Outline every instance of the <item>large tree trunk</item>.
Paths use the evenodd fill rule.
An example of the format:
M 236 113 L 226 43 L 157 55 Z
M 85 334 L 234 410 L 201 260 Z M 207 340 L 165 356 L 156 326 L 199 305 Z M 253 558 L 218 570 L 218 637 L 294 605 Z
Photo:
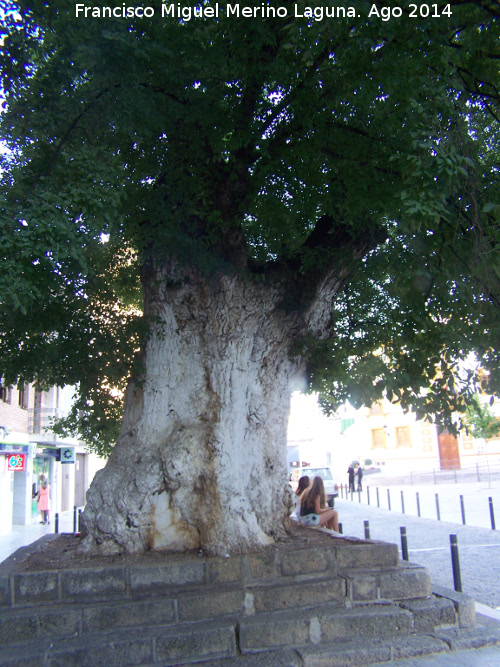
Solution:
M 252 272 L 244 260 L 244 253 L 233 254 L 234 264 L 244 268 L 207 277 L 192 269 L 180 269 L 174 262 L 143 274 L 145 316 L 151 321 L 151 335 L 144 349 L 142 378 L 129 385 L 121 434 L 105 469 L 97 475 L 87 495 L 87 505 L 83 516 L 86 535 L 82 548 L 103 553 L 136 552 L 146 549 L 175 549 L 200 548 L 209 553 L 224 555 L 271 543 L 287 533 L 291 491 L 286 480 L 286 436 L 292 381 L 303 368 L 303 358 L 291 355 L 291 347 L 299 336 L 324 338 L 332 334 L 331 308 L 333 299 L 359 258 L 381 239 L 367 233 L 356 233 L 326 217 L 320 219 L 302 249 L 317 258 L 306 266 L 300 265 L 300 254 L 289 262 L 271 264 L 260 274 Z
M 129 385 L 121 434 L 105 469 L 98 473 L 88 493 L 84 519 L 87 535 L 83 547 L 105 553 L 167 548 L 172 549 L 201 548 L 207 552 L 223 555 L 266 544 L 285 535 L 290 509 L 290 493 L 286 476 L 286 432 L 292 381 L 301 363 L 290 358 L 289 347 L 297 316 L 286 315 L 279 305 L 285 296 L 278 280 L 271 285 L 234 274 L 205 279 L 193 271 L 173 283 L 171 271 L 149 275 L 145 286 L 147 315 L 152 318 L 153 330 L 144 353 L 143 381 Z

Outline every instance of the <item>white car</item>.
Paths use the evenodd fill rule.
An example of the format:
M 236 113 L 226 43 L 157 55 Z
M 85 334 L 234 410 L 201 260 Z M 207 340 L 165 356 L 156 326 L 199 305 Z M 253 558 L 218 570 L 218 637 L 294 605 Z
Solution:
M 339 488 L 335 481 L 330 467 L 324 466 L 326 467 L 312 467 L 297 469 L 293 470 L 290 475 L 290 479 L 294 492 L 297 487 L 298 479 L 303 476 L 308 476 L 311 482 L 315 476 L 320 476 L 323 480 L 327 498 L 327 502 L 330 507 L 334 507 L 334 501 L 338 496 Z

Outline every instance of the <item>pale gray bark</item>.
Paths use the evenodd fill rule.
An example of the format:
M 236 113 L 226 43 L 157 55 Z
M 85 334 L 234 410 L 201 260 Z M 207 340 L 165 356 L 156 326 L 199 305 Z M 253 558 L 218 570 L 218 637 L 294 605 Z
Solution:
M 136 552 L 149 548 L 182 550 L 195 547 L 214 554 L 238 553 L 285 536 L 290 512 L 290 490 L 286 477 L 286 436 L 292 381 L 301 370 L 308 353 L 306 338 L 323 339 L 332 335 L 331 304 L 352 269 L 353 263 L 377 241 L 373 238 L 357 237 L 323 217 L 309 238 L 306 246 L 315 251 L 325 239 L 337 251 L 326 255 L 329 261 L 304 272 L 296 262 L 271 264 L 261 275 L 244 269 L 205 278 L 194 270 L 180 269 L 173 263 L 142 277 L 145 291 L 145 314 L 151 321 L 151 335 L 144 350 L 142 381 L 129 385 L 121 434 L 105 469 L 97 475 L 87 495 L 83 549 L 111 553 L 119 551 Z M 291 355 L 292 345 L 303 335 L 302 358 Z
M 290 510 L 290 494 L 286 476 L 286 432 L 292 380 L 300 367 L 300 361 L 289 359 L 290 330 L 295 320 L 276 308 L 283 295 L 278 287 L 273 288 L 236 276 L 207 280 L 188 275 L 180 286 L 168 286 L 165 275 L 158 275 L 148 296 L 147 313 L 157 319 L 144 353 L 144 383 L 129 386 L 122 432 L 105 469 L 97 476 L 88 493 L 84 519 L 87 535 L 83 547 L 105 553 L 120 551 L 135 552 L 148 548 L 171 549 L 201 548 L 215 554 L 236 553 L 284 537 Z

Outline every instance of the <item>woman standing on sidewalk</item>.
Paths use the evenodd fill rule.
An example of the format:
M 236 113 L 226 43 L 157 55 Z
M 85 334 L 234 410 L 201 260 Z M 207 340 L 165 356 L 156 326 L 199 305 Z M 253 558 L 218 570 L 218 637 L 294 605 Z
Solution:
M 37 496 L 38 496 L 37 501 L 38 508 L 41 514 L 42 520 L 40 523 L 45 524 L 50 524 L 49 517 L 50 503 L 51 493 L 51 489 L 50 485 L 45 477 L 45 475 L 41 475 L 40 480 L 40 484 Z
M 325 526 L 331 530 L 338 532 L 339 528 L 338 517 L 338 512 L 326 506 L 326 495 L 322 478 L 318 476 L 315 476 L 310 486 L 302 493 L 301 500 L 301 522 L 307 525 L 314 525 Z M 312 521 L 306 517 L 317 516 L 319 521 Z

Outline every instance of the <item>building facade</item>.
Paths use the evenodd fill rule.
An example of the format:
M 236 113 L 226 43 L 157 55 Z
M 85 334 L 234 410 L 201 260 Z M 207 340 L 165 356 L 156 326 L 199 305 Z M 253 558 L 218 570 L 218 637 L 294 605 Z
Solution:
M 35 496 L 42 474 L 48 479 L 51 487 L 51 517 L 57 512 L 71 511 L 74 506 L 83 507 L 85 503 L 85 495 L 95 473 L 104 465 L 105 461 L 88 452 L 79 440 L 61 438 L 50 430 L 52 419 L 65 416 L 70 410 L 74 390 L 70 387 L 61 388 L 53 387 L 47 391 L 37 391 L 32 384 L 21 388 L 0 386 L 0 508 L 0 535 L 10 532 L 14 525 L 26 525 L 40 520 Z
M 404 413 L 400 405 L 381 400 L 370 408 L 355 409 L 348 404 L 344 405 L 334 418 L 327 418 L 321 411 L 314 396 L 294 394 L 289 422 L 287 462 L 289 470 L 305 465 L 331 465 L 341 482 L 345 477 L 347 468 L 352 461 L 358 461 L 362 467 L 373 467 L 389 473 L 400 474 L 412 471 L 425 472 L 479 468 L 483 470 L 492 464 L 500 464 L 500 437 L 488 440 L 476 439 L 462 430 L 456 438 L 427 420 L 418 420 L 413 412 Z M 500 422 L 500 400 L 492 405 L 492 410 Z M 484 397 L 485 401 L 489 402 L 489 397 Z
M 346 404 L 341 412 L 341 435 L 343 446 L 351 452 L 352 458 L 359 461 L 363 465 L 364 460 L 371 460 L 374 466 L 395 473 L 412 471 L 453 470 L 487 466 L 490 461 L 500 458 L 500 439 L 496 438 L 486 441 L 482 439 L 475 439 L 464 431 L 455 436 L 426 420 L 418 420 L 413 412 L 404 412 L 400 405 L 380 400 L 370 408 L 355 409 Z M 496 408 L 500 413 L 500 403 Z

